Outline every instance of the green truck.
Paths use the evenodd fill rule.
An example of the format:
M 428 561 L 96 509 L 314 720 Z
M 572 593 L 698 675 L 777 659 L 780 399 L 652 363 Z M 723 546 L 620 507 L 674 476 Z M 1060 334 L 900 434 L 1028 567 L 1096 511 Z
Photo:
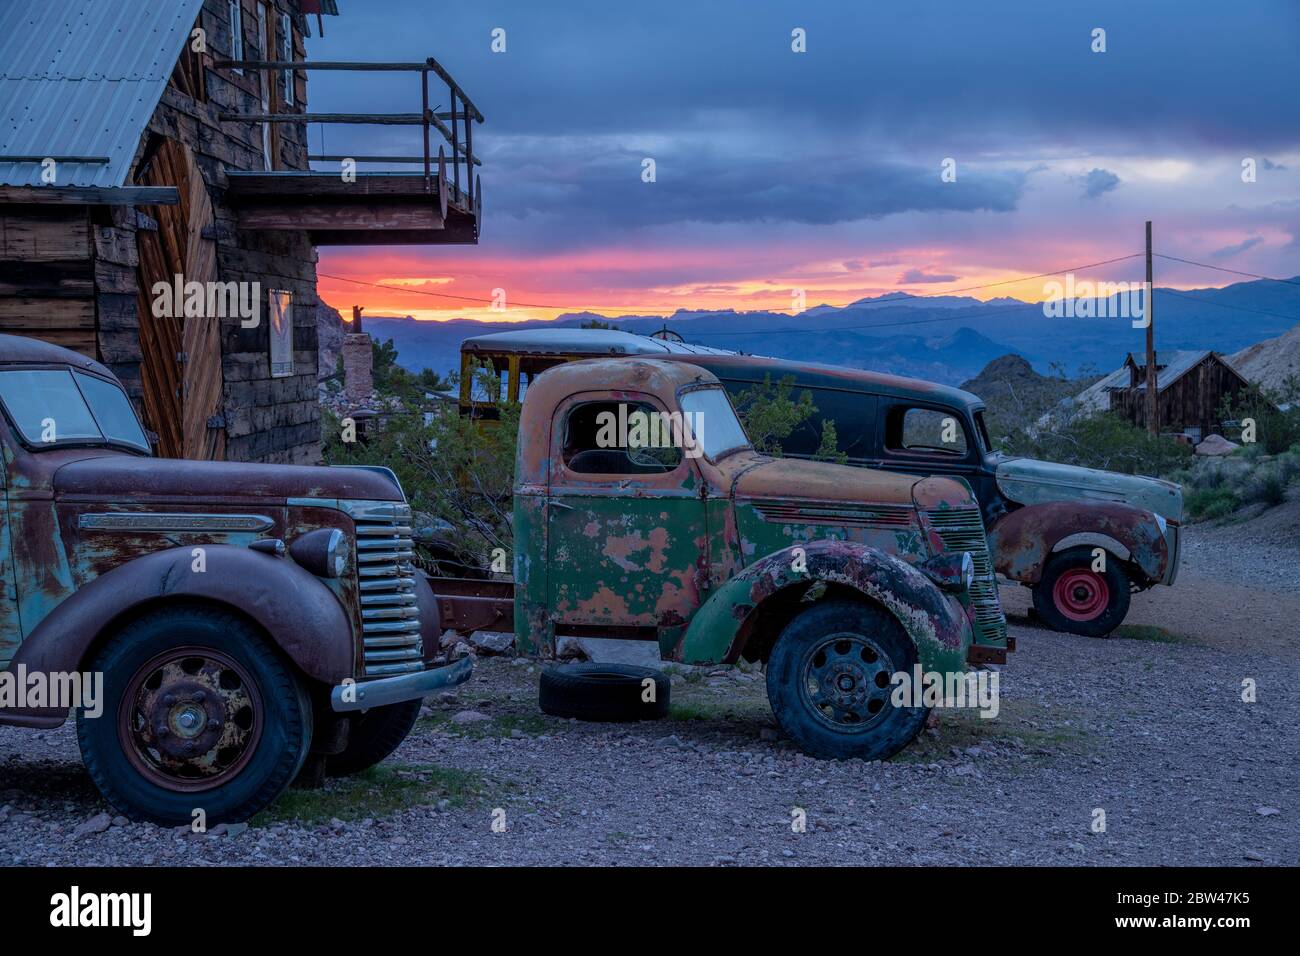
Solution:
M 654 641 L 662 659 L 696 665 L 766 662 L 768 698 L 780 726 L 804 751 L 820 757 L 882 759 L 904 748 L 924 726 L 926 706 L 895 706 L 896 674 L 960 674 L 971 665 L 1004 663 L 1009 646 L 977 502 L 965 482 L 944 478 L 921 478 L 811 461 L 771 458 L 754 452 L 723 388 L 714 375 L 690 364 L 652 359 L 598 359 L 559 365 L 531 381 L 522 404 L 513 501 L 514 582 L 432 579 L 444 626 L 469 628 L 512 620 L 519 648 L 549 656 L 562 635 Z M 634 434 L 638 423 L 649 422 L 651 436 Z

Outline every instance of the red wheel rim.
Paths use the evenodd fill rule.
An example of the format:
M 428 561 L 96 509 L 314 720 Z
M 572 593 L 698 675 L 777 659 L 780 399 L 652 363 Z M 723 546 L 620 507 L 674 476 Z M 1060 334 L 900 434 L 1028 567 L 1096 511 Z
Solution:
M 1103 613 L 1109 602 L 1109 587 L 1105 577 L 1086 569 L 1071 569 L 1062 574 L 1054 583 L 1053 598 L 1057 608 L 1066 618 L 1081 622 L 1093 620 Z

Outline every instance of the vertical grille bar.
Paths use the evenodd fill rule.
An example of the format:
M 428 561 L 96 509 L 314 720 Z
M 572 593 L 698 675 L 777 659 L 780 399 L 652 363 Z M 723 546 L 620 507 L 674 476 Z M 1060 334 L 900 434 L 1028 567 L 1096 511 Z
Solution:
M 974 565 L 975 577 L 971 590 L 971 601 L 974 612 L 974 621 L 979 643 L 1005 644 L 1007 634 L 1007 626 L 1001 607 L 989 549 L 980 513 L 976 508 L 953 508 L 926 512 L 927 520 L 943 541 L 947 551 L 971 553 Z
M 347 510 L 353 519 L 356 530 L 355 546 L 362 621 L 365 676 L 380 676 L 423 670 L 423 650 L 415 591 L 415 574 L 411 533 L 411 510 L 408 504 L 392 502 L 349 502 Z

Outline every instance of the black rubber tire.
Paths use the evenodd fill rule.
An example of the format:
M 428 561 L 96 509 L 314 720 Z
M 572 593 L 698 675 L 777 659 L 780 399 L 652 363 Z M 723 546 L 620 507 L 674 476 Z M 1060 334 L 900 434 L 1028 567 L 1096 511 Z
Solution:
M 220 822 L 243 822 L 276 800 L 298 773 L 310 749 L 312 715 L 310 699 L 292 669 L 254 627 L 236 614 L 206 606 L 177 606 L 158 610 L 129 622 L 98 650 L 88 668 L 103 675 L 103 710 L 98 718 L 89 718 L 78 708 L 76 721 L 78 740 L 86 770 L 106 800 L 127 817 L 167 825 L 192 824 L 194 809 L 203 808 L 208 828 Z M 130 764 L 118 735 L 118 713 L 127 686 L 136 672 L 161 652 L 189 645 L 213 649 L 236 661 L 249 673 L 263 704 L 262 733 L 246 766 L 228 781 L 211 789 L 194 792 L 171 790 L 152 781 Z
M 1094 558 L 1091 547 L 1084 546 L 1061 551 L 1049 560 L 1039 581 L 1032 589 L 1033 604 L 1039 617 L 1047 626 L 1056 631 L 1100 638 L 1109 635 L 1122 623 L 1130 608 L 1131 594 L 1128 578 L 1119 559 L 1108 553 L 1104 571 L 1099 573 L 1105 580 L 1109 593 L 1108 603 L 1099 615 L 1087 621 L 1074 620 L 1059 609 L 1054 598 L 1055 586 L 1061 575 L 1071 570 L 1085 569 L 1094 574 L 1091 569 Z
M 553 716 L 603 722 L 622 722 L 661 719 L 669 713 L 670 681 L 667 675 L 655 669 L 623 664 L 586 662 L 576 664 L 547 667 L 542 671 L 539 682 L 539 706 L 543 712 Z M 654 680 L 654 701 L 643 701 L 646 679 Z
M 918 659 L 915 645 L 894 616 L 877 606 L 848 600 L 820 601 L 797 615 L 785 628 L 775 643 L 768 661 L 766 678 L 769 701 L 778 724 L 803 752 L 818 758 L 884 760 L 906 748 L 924 727 L 929 707 L 901 708 L 886 701 L 883 712 L 861 727 L 831 720 L 822 714 L 799 688 L 809 659 L 828 637 L 842 632 L 867 636 L 886 653 L 894 671 L 911 672 Z
M 327 756 L 325 770 L 327 776 L 345 776 L 358 773 L 384 760 L 396 750 L 409 734 L 417 722 L 423 701 L 418 699 L 368 710 L 355 719 L 350 727 L 347 746 L 341 753 Z

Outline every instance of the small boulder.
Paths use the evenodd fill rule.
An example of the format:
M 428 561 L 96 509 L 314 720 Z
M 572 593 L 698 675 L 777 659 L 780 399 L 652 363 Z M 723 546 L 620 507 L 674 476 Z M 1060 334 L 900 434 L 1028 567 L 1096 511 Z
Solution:
M 72 840 L 78 840 L 93 835 L 105 832 L 112 826 L 112 816 L 106 812 L 101 812 L 80 824 L 72 834 Z
M 1232 442 L 1217 434 L 1210 434 L 1194 448 L 1197 455 L 1212 456 L 1229 455 L 1241 446 Z
M 472 710 L 461 710 L 452 716 L 451 722 L 458 725 L 467 725 L 491 720 L 492 718 L 480 712 Z
M 470 635 L 469 642 L 478 652 L 486 656 L 497 655 L 503 655 L 511 652 L 514 647 L 515 636 L 513 632 L 476 631 Z

